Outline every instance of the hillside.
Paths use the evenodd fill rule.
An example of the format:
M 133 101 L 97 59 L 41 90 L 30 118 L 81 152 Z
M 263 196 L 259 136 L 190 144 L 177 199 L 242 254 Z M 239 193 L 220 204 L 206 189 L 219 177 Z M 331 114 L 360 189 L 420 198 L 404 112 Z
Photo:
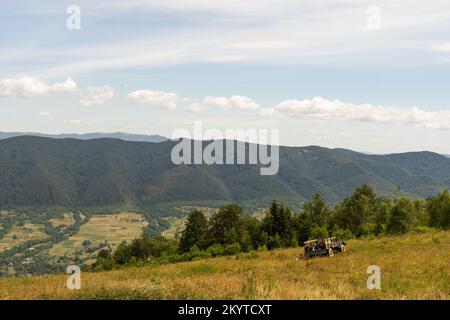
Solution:
M 84 208 L 117 205 L 128 205 L 143 208 L 151 208 L 163 204 L 203 204 L 235 202 L 253 209 L 266 206 L 271 199 L 278 198 L 294 205 L 305 199 L 309 199 L 319 191 L 327 201 L 336 202 L 348 195 L 357 187 L 367 182 L 381 195 L 390 194 L 399 187 L 402 192 L 415 196 L 426 197 L 436 193 L 450 185 L 450 158 L 433 153 L 422 152 L 393 155 L 368 155 L 341 149 L 330 149 L 313 146 L 307 147 L 280 147 L 280 170 L 276 176 L 260 176 L 258 166 L 246 165 L 175 165 L 171 162 L 170 153 L 175 141 L 156 143 L 134 142 L 115 139 L 80 140 L 76 139 L 58 139 L 24 136 L 0 140 L 0 208 L 61 206 L 68 208 Z
M 308 261 L 296 261 L 295 259 L 301 252 L 300 248 L 276 250 L 268 252 L 251 252 L 247 254 L 164 265 L 151 265 L 140 267 L 133 267 L 107 272 L 88 272 L 81 275 L 81 290 L 69 290 L 64 287 L 67 279 L 66 274 L 20 278 L 0 278 L 0 299 L 7 299 L 444 299 L 450 299 L 450 231 L 401 236 L 387 237 L 371 240 L 350 240 L 347 247 L 348 252 L 337 254 L 331 258 L 315 258 Z M 368 290 L 366 286 L 368 276 L 366 272 L 368 265 L 378 265 L 381 269 L 381 290 Z

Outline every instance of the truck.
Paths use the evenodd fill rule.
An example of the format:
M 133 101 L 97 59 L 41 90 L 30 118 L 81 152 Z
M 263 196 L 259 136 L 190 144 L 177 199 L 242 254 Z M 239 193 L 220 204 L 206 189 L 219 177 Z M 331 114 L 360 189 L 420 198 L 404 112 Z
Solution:
M 308 259 L 315 256 L 326 256 L 333 257 L 335 252 L 345 252 L 346 248 L 346 242 L 339 240 L 335 237 L 329 237 L 331 238 L 315 239 L 304 242 L 304 250 L 303 259 Z

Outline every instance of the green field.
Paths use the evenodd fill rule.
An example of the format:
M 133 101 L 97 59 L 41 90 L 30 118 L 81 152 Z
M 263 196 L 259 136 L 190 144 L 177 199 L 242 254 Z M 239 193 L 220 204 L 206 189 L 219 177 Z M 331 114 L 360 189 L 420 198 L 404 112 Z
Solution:
M 5 299 L 450 299 L 450 232 L 437 232 L 369 239 L 349 240 L 347 252 L 338 254 L 331 258 L 316 258 L 306 261 L 296 259 L 303 249 L 296 248 L 254 252 L 239 255 L 164 265 L 151 265 L 140 267 L 132 267 L 106 272 L 87 272 L 82 274 L 82 290 L 70 290 L 65 287 L 67 274 L 21 278 L 0 278 L 0 298 Z M 369 290 L 366 285 L 368 275 L 366 270 L 371 264 L 381 267 L 381 289 Z

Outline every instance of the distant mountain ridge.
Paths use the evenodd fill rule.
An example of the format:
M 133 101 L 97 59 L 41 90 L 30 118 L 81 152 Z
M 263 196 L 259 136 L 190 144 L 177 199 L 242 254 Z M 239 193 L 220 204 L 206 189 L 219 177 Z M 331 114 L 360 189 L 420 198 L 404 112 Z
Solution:
M 31 132 L 30 133 L 24 132 L 0 132 L 0 140 L 5 139 L 21 136 L 31 136 L 62 139 L 67 138 L 84 140 L 108 138 L 118 139 L 126 141 L 149 142 L 157 143 L 169 140 L 168 138 L 158 135 L 152 135 L 132 134 L 119 132 L 109 133 L 101 133 L 71 134 L 47 134 Z
M 331 149 L 313 146 L 307 147 L 280 147 L 280 170 L 276 176 L 261 176 L 258 165 L 174 165 L 171 160 L 171 151 L 176 142 L 170 140 L 158 143 L 135 142 L 112 139 L 79 140 L 75 139 L 56 139 L 26 136 L 7 139 L 0 140 L 0 208 L 19 206 L 38 206 L 95 207 L 119 204 L 130 204 L 141 207 L 149 207 L 164 203 L 184 203 L 208 201 L 229 202 L 262 207 L 275 198 L 295 204 L 312 197 L 318 191 L 330 202 L 336 202 L 347 196 L 356 188 L 365 183 L 370 184 L 382 195 L 392 194 L 399 187 L 403 193 L 423 197 L 430 196 L 450 186 L 450 158 L 428 151 L 386 155 L 369 155 L 343 149 Z

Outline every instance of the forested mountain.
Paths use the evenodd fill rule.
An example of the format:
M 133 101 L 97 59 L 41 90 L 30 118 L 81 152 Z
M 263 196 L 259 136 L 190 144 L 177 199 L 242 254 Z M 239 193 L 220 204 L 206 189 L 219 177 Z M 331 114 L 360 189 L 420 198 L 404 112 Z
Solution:
M 256 205 L 265 205 L 274 198 L 295 202 L 305 199 L 311 199 L 316 192 L 320 192 L 327 201 L 336 202 L 348 195 L 356 188 L 365 183 L 370 184 L 381 196 L 400 191 L 407 194 L 424 197 L 433 195 L 450 185 L 450 159 L 439 154 L 424 152 L 384 155 L 369 155 L 342 149 L 329 149 L 315 146 L 305 147 L 280 147 L 280 168 L 278 174 L 273 176 L 261 176 L 258 165 L 173 165 L 170 156 L 174 141 L 155 143 L 125 141 L 116 139 L 95 139 L 91 140 L 69 139 L 56 139 L 28 136 L 0 140 L 0 207 L 31 206 L 47 206 L 88 207 L 127 204 L 146 207 L 168 202 L 213 201 L 244 203 L 251 202 Z

